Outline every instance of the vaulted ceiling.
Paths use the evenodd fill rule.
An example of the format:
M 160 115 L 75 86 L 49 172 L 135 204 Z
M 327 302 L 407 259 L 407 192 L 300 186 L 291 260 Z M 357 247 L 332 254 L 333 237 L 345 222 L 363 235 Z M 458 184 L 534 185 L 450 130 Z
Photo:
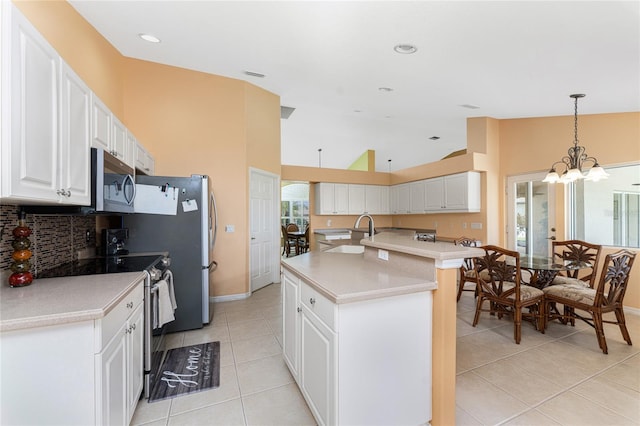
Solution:
M 281 105 L 296 108 L 288 119 L 282 119 L 282 164 L 346 168 L 367 149 L 375 150 L 377 171 L 396 170 L 434 161 L 466 146 L 466 117 L 516 118 L 573 114 L 572 92 L 588 94 L 579 102 L 579 114 L 640 111 L 640 1 L 494 1 L 115 1 L 93 1 L 71 0 L 70 4 L 125 56 L 245 80 L 281 96 Z M 414 45 L 418 50 L 414 54 L 396 53 L 395 45 Z M 154 45 L 137 37 L 142 33 L 152 34 L 162 41 Z M 572 142 L 573 128 L 567 129 L 567 143 Z

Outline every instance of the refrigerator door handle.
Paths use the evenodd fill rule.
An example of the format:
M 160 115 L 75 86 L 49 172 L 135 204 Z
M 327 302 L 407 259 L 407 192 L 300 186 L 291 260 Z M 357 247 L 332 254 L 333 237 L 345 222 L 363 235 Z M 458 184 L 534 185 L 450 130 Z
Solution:
M 218 226 L 218 222 L 217 207 L 215 197 L 213 191 L 211 191 L 210 196 L 210 205 L 211 209 L 209 215 L 209 230 L 212 230 L 212 216 L 213 214 L 213 235 L 211 239 L 210 246 L 210 250 L 213 250 L 216 241 Z

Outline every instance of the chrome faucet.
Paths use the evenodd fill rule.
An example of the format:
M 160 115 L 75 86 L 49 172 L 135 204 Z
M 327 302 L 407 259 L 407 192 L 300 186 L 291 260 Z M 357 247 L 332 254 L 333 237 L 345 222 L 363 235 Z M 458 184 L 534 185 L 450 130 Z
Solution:
M 365 217 L 369 219 L 369 228 L 368 232 L 370 237 L 374 235 L 375 231 L 374 220 L 371 215 L 367 214 L 361 214 L 357 219 L 355 223 L 354 228 L 359 228 L 360 223 L 361 219 Z

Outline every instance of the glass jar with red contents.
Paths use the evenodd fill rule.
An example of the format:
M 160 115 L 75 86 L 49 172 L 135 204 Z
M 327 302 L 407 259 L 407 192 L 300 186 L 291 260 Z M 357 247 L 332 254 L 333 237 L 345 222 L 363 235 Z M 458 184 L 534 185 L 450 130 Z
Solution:
M 31 243 L 28 238 L 31 234 L 31 230 L 26 223 L 26 213 L 19 210 L 19 217 L 17 226 L 13 230 L 14 241 L 11 243 L 14 250 L 12 254 L 13 263 L 11 264 L 10 268 L 13 273 L 9 276 L 9 285 L 12 287 L 20 287 L 30 285 L 33 281 L 33 276 L 30 270 L 31 265 L 30 260 L 32 256 Z

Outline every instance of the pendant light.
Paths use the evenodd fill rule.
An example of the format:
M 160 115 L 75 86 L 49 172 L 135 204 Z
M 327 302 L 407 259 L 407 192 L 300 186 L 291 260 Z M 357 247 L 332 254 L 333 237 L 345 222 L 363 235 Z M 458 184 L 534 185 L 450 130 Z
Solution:
M 578 122 L 577 103 L 579 98 L 585 97 L 585 94 L 573 94 L 569 96 L 574 99 L 574 138 L 573 145 L 568 151 L 568 155 L 561 158 L 561 160 L 554 163 L 543 181 L 549 183 L 569 183 L 581 179 L 596 181 L 607 178 L 609 175 L 598 163 L 597 158 L 587 156 L 585 147 L 578 145 Z M 583 167 L 588 163 L 593 164 L 586 175 L 584 174 Z M 556 169 L 556 165 L 560 165 L 562 173 L 560 176 Z

